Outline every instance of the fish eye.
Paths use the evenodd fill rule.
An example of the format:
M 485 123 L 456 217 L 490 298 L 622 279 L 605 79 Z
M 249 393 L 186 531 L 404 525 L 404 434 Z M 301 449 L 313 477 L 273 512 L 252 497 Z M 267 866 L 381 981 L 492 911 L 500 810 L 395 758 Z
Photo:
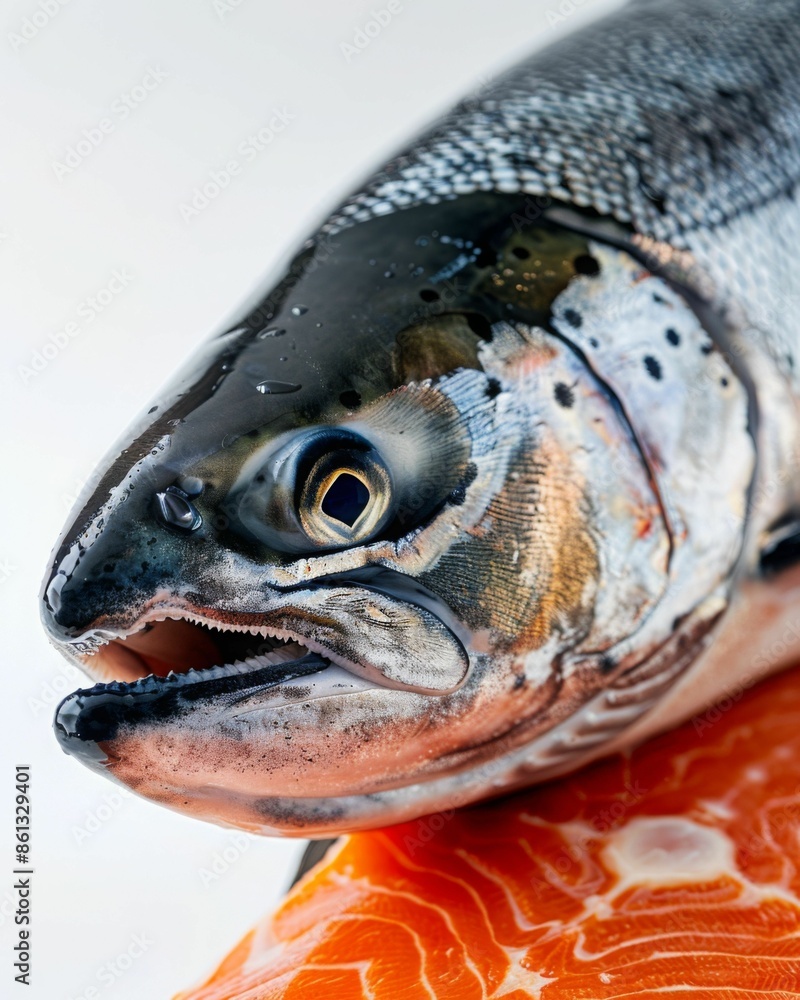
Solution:
M 324 514 L 351 527 L 369 503 L 370 495 L 368 487 L 358 478 L 347 472 L 339 472 L 326 491 L 321 504 L 321 509 Z
M 247 531 L 277 551 L 296 553 L 318 550 L 331 550 L 365 542 L 374 537 L 391 519 L 395 506 L 392 476 L 378 449 L 361 435 L 344 428 L 322 427 L 296 434 L 276 447 L 245 475 L 235 494 L 238 501 L 235 505 L 238 520 Z
M 392 494 L 392 483 L 389 471 L 376 449 L 359 435 L 347 432 L 343 440 L 339 433 L 311 441 L 307 447 L 310 460 L 301 458 L 297 464 L 296 501 L 297 517 L 307 538 L 317 546 L 332 547 L 364 542 L 385 524 Z M 330 448 L 319 455 L 319 447 Z

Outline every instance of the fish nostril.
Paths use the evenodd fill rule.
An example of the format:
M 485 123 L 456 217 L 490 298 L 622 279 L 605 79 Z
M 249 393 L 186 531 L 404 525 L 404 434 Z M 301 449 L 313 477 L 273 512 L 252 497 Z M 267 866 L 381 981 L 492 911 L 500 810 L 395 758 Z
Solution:
M 183 491 L 175 487 L 168 487 L 165 491 L 156 493 L 156 501 L 160 518 L 166 526 L 186 532 L 191 532 L 199 528 L 202 522 L 202 517 Z

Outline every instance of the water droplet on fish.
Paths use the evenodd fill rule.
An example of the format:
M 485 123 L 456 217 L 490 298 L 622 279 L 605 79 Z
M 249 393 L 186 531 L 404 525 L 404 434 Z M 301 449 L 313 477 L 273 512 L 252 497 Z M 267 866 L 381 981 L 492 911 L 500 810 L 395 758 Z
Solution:
M 390 270 L 386 270 L 384 273 L 384 277 L 386 278 L 390 278 L 394 277 L 394 271 Z
M 308 307 L 301 305 L 292 306 L 291 313 L 293 316 L 298 317 L 308 312 Z
M 376 262 L 376 259 L 369 259 L 369 261 L 368 262 L 370 266 L 375 266 Z
M 428 239 L 425 237 L 418 237 L 416 241 L 415 240 L 415 245 L 423 247 L 428 245 Z
M 300 390 L 302 385 L 294 383 L 276 380 L 264 380 L 256 385 L 256 390 L 263 394 L 291 393 Z
M 285 329 L 274 327 L 268 327 L 258 333 L 258 339 L 263 339 L 282 336 L 286 333 Z
M 279 359 L 279 361 L 284 362 L 288 360 L 289 359 L 285 356 L 281 356 Z

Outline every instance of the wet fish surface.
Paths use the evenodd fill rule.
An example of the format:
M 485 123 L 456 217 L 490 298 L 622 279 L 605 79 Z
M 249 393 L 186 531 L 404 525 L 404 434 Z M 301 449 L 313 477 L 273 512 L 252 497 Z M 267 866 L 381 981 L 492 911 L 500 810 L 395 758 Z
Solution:
M 789 664 L 799 645 L 790 629 L 798 584 L 798 401 L 800 98 L 800 4 L 795 0 L 637 3 L 537 54 L 462 104 L 379 171 L 320 226 L 275 282 L 197 354 L 98 471 L 55 551 L 43 592 L 42 615 L 54 643 L 98 682 L 65 698 L 54 723 L 62 747 L 92 768 L 165 805 L 217 822 L 271 834 L 317 837 L 380 826 L 460 806 L 563 774 L 679 723 L 725 692 Z

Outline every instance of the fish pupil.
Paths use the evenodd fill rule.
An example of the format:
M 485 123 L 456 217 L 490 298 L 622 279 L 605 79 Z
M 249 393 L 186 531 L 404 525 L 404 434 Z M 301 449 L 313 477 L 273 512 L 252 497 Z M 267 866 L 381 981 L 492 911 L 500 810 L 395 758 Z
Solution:
M 321 506 L 324 513 L 333 518 L 351 527 L 363 512 L 369 501 L 369 490 L 359 479 L 348 473 L 341 473 L 331 485 L 324 497 Z

